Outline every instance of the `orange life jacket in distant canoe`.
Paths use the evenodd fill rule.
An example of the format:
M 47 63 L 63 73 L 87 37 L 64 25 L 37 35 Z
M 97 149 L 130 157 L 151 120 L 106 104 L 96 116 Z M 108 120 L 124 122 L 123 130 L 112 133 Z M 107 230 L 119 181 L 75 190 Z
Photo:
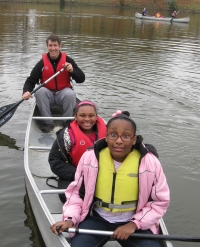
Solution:
M 70 79 L 70 75 L 68 71 L 65 70 L 59 74 L 45 85 L 44 86 L 50 90 L 61 90 L 65 88 L 71 88 Z M 53 66 L 50 61 L 46 53 L 42 55 L 44 66 L 43 73 L 42 71 L 41 83 L 45 82 L 45 81 L 55 74 L 55 72 Z M 67 63 L 66 62 L 66 53 L 62 52 L 61 53 L 61 57 L 57 65 L 56 72 L 57 72 L 63 68 L 63 64 Z
M 159 18 L 160 18 L 160 13 L 156 13 L 154 17 Z
M 77 166 L 80 159 L 82 155 L 86 150 L 86 148 L 87 148 L 94 145 L 89 138 L 89 137 L 86 136 L 79 127 L 76 121 L 73 121 L 70 125 L 71 128 L 75 139 L 75 148 L 70 152 L 70 156 L 72 160 L 72 164 L 75 166 Z M 97 140 L 98 140 L 105 137 L 106 133 L 106 126 L 104 120 L 98 116 L 96 124 L 97 126 Z

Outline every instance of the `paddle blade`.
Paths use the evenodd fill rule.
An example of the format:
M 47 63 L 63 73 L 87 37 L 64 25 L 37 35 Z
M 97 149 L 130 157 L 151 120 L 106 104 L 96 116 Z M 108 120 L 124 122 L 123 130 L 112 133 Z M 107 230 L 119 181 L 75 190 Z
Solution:
M 18 101 L 20 102 L 4 106 L 0 108 L 0 127 L 1 127 L 7 122 L 11 119 L 15 112 L 18 106 L 22 101 Z

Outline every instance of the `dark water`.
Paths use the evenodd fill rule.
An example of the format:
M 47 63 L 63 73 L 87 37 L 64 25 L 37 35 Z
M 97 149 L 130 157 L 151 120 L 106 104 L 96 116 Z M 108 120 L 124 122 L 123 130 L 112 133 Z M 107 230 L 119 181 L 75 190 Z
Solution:
M 171 202 L 170 207 L 164 219 L 170 234 L 175 235 L 181 235 L 200 236 L 200 212 L 199 208 L 200 200 L 200 134 L 199 130 L 200 124 L 200 72 L 199 68 L 200 60 L 199 45 L 200 35 L 200 19 L 198 14 L 190 14 L 191 20 L 189 24 L 162 23 L 150 21 L 146 22 L 134 19 L 134 13 L 139 10 L 131 9 L 88 7 L 68 5 L 64 6 L 57 5 L 7 4 L 0 4 L 0 106 L 17 102 L 21 99 L 22 89 L 25 80 L 32 68 L 46 50 L 45 41 L 48 35 L 55 33 L 59 35 L 63 41 L 63 48 L 78 64 L 86 74 L 86 82 L 81 85 L 75 85 L 75 90 L 82 99 L 89 99 L 95 101 L 101 114 L 107 121 L 116 109 L 127 109 L 138 125 L 138 133 L 144 136 L 145 142 L 154 144 L 157 148 L 166 174 L 171 191 Z M 34 98 L 20 105 L 12 119 L 0 129 L 0 230 L 0 246 L 17 246 L 21 247 L 30 246 L 45 247 L 31 212 L 30 206 L 27 202 L 24 180 L 23 155 L 23 148 L 28 117 Z M 200 244 L 174 242 L 175 247 L 189 246 L 194 247 Z M 180 17 L 184 17 L 186 14 L 179 12 Z M 166 12 L 162 12 L 166 16 L 170 14 Z

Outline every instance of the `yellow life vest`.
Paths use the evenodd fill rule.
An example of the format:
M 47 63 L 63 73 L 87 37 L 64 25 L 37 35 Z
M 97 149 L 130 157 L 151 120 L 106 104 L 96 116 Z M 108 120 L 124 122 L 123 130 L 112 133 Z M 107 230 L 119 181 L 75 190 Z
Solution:
M 95 195 L 96 205 L 99 207 L 103 207 L 106 211 L 111 212 L 109 211 L 116 212 L 127 212 L 135 210 L 137 205 L 138 197 L 138 171 L 140 155 L 140 152 L 136 150 L 130 152 L 126 158 L 120 166 L 117 172 L 115 171 L 114 162 L 111 155 L 108 147 L 102 150 L 99 154 L 99 169 L 98 176 L 96 184 Z

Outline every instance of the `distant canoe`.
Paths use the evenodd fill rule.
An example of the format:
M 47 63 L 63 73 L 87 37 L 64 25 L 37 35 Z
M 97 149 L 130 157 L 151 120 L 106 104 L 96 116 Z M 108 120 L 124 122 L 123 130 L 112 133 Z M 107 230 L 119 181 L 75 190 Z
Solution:
M 156 18 L 158 17 L 150 16 L 141 16 L 143 15 L 137 12 L 135 14 L 135 18 L 138 18 L 144 20 L 162 21 L 167 22 L 185 23 L 189 23 L 190 19 L 189 15 L 188 17 L 180 18 L 164 17 Z

